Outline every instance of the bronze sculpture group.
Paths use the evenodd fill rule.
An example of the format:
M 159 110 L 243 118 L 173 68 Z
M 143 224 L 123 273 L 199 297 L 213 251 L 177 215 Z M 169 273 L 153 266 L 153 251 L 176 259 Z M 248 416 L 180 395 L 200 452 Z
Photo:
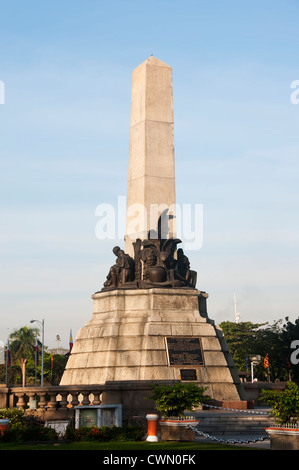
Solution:
M 157 287 L 165 287 L 169 288 L 184 287 L 195 288 L 197 275 L 195 271 L 190 270 L 190 265 L 188 257 L 184 254 L 182 249 L 177 249 L 177 245 L 181 240 L 172 238 L 166 239 L 138 239 L 133 243 L 134 249 L 134 259 L 123 251 L 118 245 L 113 248 L 113 252 L 116 256 L 116 262 L 110 269 L 102 290 L 109 290 L 122 288 L 129 289 Z

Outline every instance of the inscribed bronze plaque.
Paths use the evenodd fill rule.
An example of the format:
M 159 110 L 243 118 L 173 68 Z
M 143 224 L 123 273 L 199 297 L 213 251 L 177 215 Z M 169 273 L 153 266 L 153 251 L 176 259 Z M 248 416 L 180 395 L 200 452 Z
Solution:
M 176 366 L 180 365 L 184 366 L 193 365 L 204 365 L 202 349 L 201 345 L 200 338 L 188 337 L 166 337 L 166 344 L 168 356 L 169 366 Z
M 180 376 L 182 381 L 197 381 L 197 371 L 194 369 L 180 369 Z

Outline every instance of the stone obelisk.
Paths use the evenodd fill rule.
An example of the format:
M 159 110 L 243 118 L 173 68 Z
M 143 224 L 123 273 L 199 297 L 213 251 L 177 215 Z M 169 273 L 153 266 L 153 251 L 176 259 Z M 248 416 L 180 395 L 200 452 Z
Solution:
M 175 175 L 174 152 L 173 105 L 172 70 L 170 66 L 156 58 L 151 56 L 134 70 L 132 74 L 131 114 L 127 200 L 127 214 L 126 241 L 125 250 L 128 254 L 133 255 L 132 243 L 138 238 L 144 239 L 148 237 L 148 232 L 157 230 L 158 218 L 164 210 L 168 208 L 169 223 L 167 224 L 169 231 L 168 235 L 170 239 L 175 233 L 175 220 L 171 216 L 175 216 Z

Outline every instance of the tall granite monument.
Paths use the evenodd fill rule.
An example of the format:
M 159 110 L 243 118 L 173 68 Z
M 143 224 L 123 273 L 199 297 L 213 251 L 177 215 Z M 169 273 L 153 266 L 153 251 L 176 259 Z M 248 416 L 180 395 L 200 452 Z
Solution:
M 179 246 L 181 242 L 175 235 L 175 186 L 172 85 L 172 71 L 169 66 L 154 57 L 150 57 L 133 71 L 127 205 L 127 225 L 124 248 L 117 246 L 113 247 L 115 262 L 107 271 L 107 276 L 98 292 L 92 295 L 94 307 L 91 320 L 79 331 L 61 381 L 61 385 L 86 385 L 111 383 L 134 384 L 157 381 L 192 381 L 207 388 L 207 394 L 216 400 L 224 402 L 230 401 L 238 402 L 246 399 L 225 340 L 221 331 L 208 316 L 206 308 L 207 293 L 196 289 L 197 275 L 190 267 L 190 261 Z M 136 209 L 145 208 L 136 225 Z M 160 205 L 160 211 L 150 211 Z

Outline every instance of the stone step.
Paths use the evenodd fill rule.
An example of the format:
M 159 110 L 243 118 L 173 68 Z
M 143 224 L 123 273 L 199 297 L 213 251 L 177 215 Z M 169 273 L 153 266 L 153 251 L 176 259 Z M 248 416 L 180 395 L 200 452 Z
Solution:
M 272 421 L 254 422 L 250 422 L 239 420 L 238 422 L 237 420 L 232 422 L 232 421 L 227 422 L 223 421 L 219 422 L 207 422 L 203 420 L 200 420 L 200 426 L 211 427 L 221 427 L 219 426 L 226 427 L 230 427 L 230 428 L 235 426 L 242 427 L 264 427 L 268 426 L 273 423 Z
M 234 413 L 236 412 L 224 412 L 204 411 L 196 414 L 196 418 L 200 420 L 198 427 L 199 430 L 208 434 L 215 435 L 220 435 L 236 433 L 238 434 L 265 435 L 266 433 L 264 429 L 274 424 L 274 418 L 268 415 L 251 414 L 244 412 Z

